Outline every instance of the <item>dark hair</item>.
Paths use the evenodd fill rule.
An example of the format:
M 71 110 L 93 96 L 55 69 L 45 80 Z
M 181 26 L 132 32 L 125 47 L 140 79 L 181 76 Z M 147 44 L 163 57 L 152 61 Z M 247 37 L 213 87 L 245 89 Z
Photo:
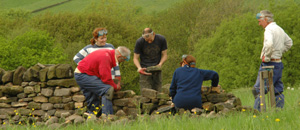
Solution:
M 151 33 L 153 30 L 150 28 L 146 28 L 143 30 L 143 34 L 147 33 Z
M 106 28 L 103 28 L 102 27 L 94 29 L 93 34 L 92 32 L 93 37 L 90 41 L 92 46 L 93 45 L 97 42 L 94 40 L 98 38 L 98 32 L 102 30 L 106 30 Z M 103 36 L 104 36 L 104 35 L 103 34 Z

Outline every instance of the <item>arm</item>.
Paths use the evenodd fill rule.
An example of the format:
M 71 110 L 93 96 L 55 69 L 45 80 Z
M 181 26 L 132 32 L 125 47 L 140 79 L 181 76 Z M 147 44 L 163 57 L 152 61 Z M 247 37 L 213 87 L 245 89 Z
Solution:
M 75 55 L 73 59 L 76 64 L 78 65 L 78 64 L 82 59 L 88 55 L 87 51 L 83 48 L 84 49 L 82 49 Z
M 111 85 L 113 87 L 114 87 L 115 90 L 118 90 L 117 86 L 114 82 L 111 75 L 111 69 L 109 63 L 107 63 L 105 64 L 99 65 L 99 74 L 101 78 L 99 79 L 101 79 L 103 83 Z
M 162 51 L 162 56 L 159 64 L 158 65 L 160 68 L 167 59 L 167 50 L 163 50 L 165 51 Z
M 170 87 L 169 92 L 170 90 L 169 96 L 172 97 L 173 100 L 177 92 L 176 89 L 177 91 L 177 82 L 175 76 L 176 78 L 176 70 L 173 75 L 172 81 Z
M 134 53 L 134 56 L 133 61 L 135 65 L 138 69 L 138 70 L 142 68 L 139 61 L 140 54 Z
M 273 36 L 271 31 L 270 30 L 266 30 L 264 33 L 264 51 L 263 49 L 264 53 L 262 61 L 263 59 L 263 62 L 269 62 L 271 60 L 271 56 L 274 50 L 273 45 Z
M 218 86 L 219 80 L 219 76 L 217 72 L 210 70 L 202 70 L 203 76 L 204 76 L 204 80 L 211 80 L 212 81 L 211 86 L 216 87 Z
M 283 53 L 284 53 L 290 49 L 292 47 L 293 43 L 292 39 L 285 33 L 285 39 Z

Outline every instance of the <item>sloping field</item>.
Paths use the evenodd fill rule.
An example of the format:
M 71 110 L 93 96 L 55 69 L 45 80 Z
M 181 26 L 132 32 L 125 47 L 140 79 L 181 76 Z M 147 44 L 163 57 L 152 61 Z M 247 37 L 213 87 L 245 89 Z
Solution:
M 22 9 L 30 11 L 32 11 L 49 6 L 55 4 L 62 2 L 67 0 L 25 0 L 27 1 L 21 0 L 1 0 L 0 3 L 0 9 Z M 158 12 L 168 8 L 177 2 L 180 2 L 184 0 L 150 0 L 152 1 L 146 0 L 126 0 L 128 1 L 120 0 L 115 0 L 121 2 L 125 4 L 132 4 L 136 6 L 141 8 L 144 12 L 149 13 L 154 12 Z M 70 1 L 65 3 L 54 7 L 52 7 L 42 11 L 40 12 L 55 12 L 53 13 L 60 12 L 65 12 L 63 11 L 70 12 L 79 12 L 83 10 L 89 6 L 90 5 L 101 2 L 103 3 L 108 1 L 102 0 L 97 0 L 99 1 L 91 0 L 83 0 L 85 1 L 79 0 L 72 0 Z M 99 12 L 101 12 L 100 9 Z

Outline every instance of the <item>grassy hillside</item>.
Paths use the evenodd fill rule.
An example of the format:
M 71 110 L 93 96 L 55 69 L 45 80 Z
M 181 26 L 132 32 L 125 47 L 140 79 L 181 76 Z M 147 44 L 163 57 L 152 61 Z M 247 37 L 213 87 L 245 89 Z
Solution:
M 22 9 L 26 10 L 31 11 L 51 5 L 61 2 L 66 1 L 64 0 L 14 0 L 1 0 L 0 3 L 0 9 Z M 138 7 L 140 11 L 142 11 L 146 13 L 159 12 L 168 8 L 175 4 L 175 3 L 185 1 L 183 0 L 150 0 L 152 1 L 146 0 L 132 0 L 123 2 L 122 0 L 117 0 L 120 2 L 124 4 L 132 4 Z M 57 13 L 60 12 L 80 12 L 87 8 L 91 5 L 96 3 L 104 3 L 109 1 L 107 0 L 72 0 L 70 1 L 65 3 L 61 5 L 44 10 L 38 13 L 51 12 Z M 101 10 L 98 10 L 99 13 L 101 13 Z

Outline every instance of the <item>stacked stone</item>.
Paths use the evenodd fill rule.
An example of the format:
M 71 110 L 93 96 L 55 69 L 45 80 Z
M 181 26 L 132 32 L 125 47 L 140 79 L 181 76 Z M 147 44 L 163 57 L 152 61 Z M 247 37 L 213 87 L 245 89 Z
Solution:
M 83 107 L 83 103 L 85 99 L 75 81 L 72 67 L 68 64 L 48 65 L 37 64 L 27 69 L 21 66 L 15 70 L 11 71 L 7 71 L 0 69 L 0 113 L 0 123 L 5 122 L 12 121 L 16 123 L 22 123 L 23 117 L 29 117 L 36 121 L 42 121 L 47 119 L 52 116 L 61 117 L 61 113 L 66 113 L 73 114 L 76 107 Z

